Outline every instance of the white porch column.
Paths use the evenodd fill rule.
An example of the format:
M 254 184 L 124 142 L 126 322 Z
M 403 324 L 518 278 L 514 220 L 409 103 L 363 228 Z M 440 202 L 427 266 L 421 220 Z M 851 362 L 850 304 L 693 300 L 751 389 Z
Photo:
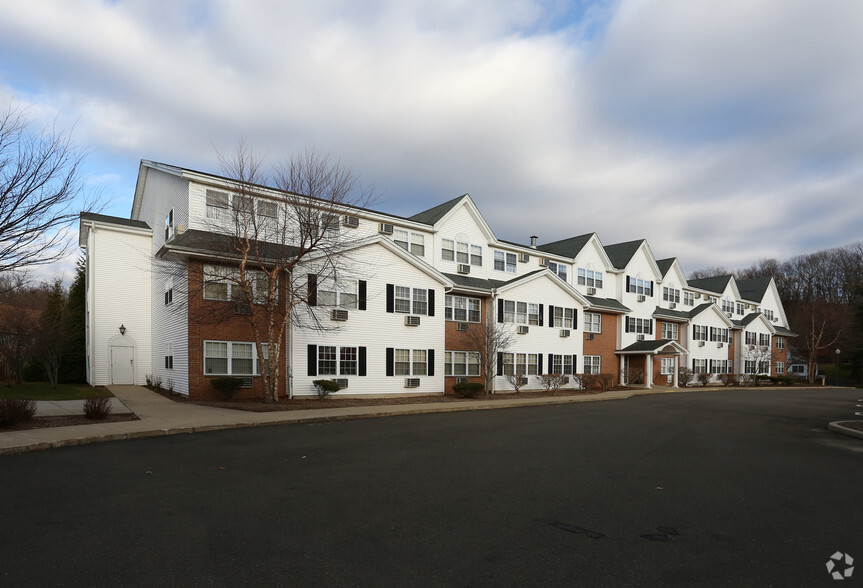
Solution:
M 678 381 L 679 361 L 680 355 L 675 355 L 674 358 L 673 376 L 672 381 L 672 388 L 678 388 Z
M 653 355 L 649 354 L 645 354 L 645 388 L 648 389 L 652 388 L 653 370 Z

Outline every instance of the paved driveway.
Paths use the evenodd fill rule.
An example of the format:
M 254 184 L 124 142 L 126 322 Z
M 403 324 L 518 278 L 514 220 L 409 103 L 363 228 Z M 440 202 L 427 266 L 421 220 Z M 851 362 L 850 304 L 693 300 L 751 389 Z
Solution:
M 0 457 L 0 515 L 4 528 L 0 585 L 383 585 L 634 586 L 684 584 L 711 586 L 835 586 L 824 565 L 837 550 L 863 559 L 863 466 L 863 441 L 826 431 L 826 422 L 850 417 L 857 390 L 728 391 L 642 397 L 623 401 L 243 429 L 67 448 Z M 863 567 L 844 585 L 863 584 Z

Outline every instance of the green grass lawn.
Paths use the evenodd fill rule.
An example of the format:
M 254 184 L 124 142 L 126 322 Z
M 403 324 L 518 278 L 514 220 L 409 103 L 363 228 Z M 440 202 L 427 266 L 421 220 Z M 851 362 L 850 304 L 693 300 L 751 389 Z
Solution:
M 0 385 L 0 399 L 17 399 L 15 398 L 38 400 L 71 400 L 92 398 L 111 397 L 111 393 L 104 387 L 94 387 L 84 384 L 59 384 L 53 391 L 47 382 L 29 382 L 21 384 Z

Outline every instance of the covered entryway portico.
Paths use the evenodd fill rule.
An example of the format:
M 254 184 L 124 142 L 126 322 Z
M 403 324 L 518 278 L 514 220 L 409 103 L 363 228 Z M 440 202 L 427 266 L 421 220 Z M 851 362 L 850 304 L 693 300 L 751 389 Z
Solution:
M 672 387 L 678 387 L 678 372 L 680 365 L 679 356 L 687 354 L 687 350 L 674 340 L 645 340 L 636 342 L 616 352 L 622 359 L 621 363 L 623 367 L 620 381 L 625 384 L 629 384 L 626 380 L 627 368 L 635 357 L 640 358 L 644 364 L 644 381 L 645 388 L 652 388 L 653 376 L 653 357 L 660 355 L 674 357 L 675 363 L 672 375 Z

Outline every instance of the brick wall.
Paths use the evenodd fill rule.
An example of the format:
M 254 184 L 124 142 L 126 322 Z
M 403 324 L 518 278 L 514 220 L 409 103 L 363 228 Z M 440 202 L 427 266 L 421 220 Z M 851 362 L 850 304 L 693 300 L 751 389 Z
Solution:
M 470 337 L 480 333 L 486 328 L 485 325 L 488 318 L 486 312 L 481 312 L 481 323 L 463 323 L 467 325 L 467 331 L 458 331 L 458 322 L 450 321 L 445 321 L 445 350 L 450 351 L 476 351 L 476 349 L 469 339 Z M 445 376 L 445 395 L 453 395 L 453 385 L 456 385 L 458 376 Z M 474 383 L 482 383 L 484 378 L 480 377 L 469 377 L 467 382 Z M 482 309 L 486 309 L 490 303 L 491 298 L 482 298 Z M 484 371 L 481 360 L 480 371 L 481 375 Z
M 617 346 L 617 334 L 619 315 L 610 313 L 601 313 L 601 333 L 593 333 L 593 339 L 589 340 L 586 332 L 584 336 L 583 355 L 601 356 L 601 372 L 609 374 L 613 377 L 614 386 L 618 384 L 620 373 L 620 359 L 615 353 Z

